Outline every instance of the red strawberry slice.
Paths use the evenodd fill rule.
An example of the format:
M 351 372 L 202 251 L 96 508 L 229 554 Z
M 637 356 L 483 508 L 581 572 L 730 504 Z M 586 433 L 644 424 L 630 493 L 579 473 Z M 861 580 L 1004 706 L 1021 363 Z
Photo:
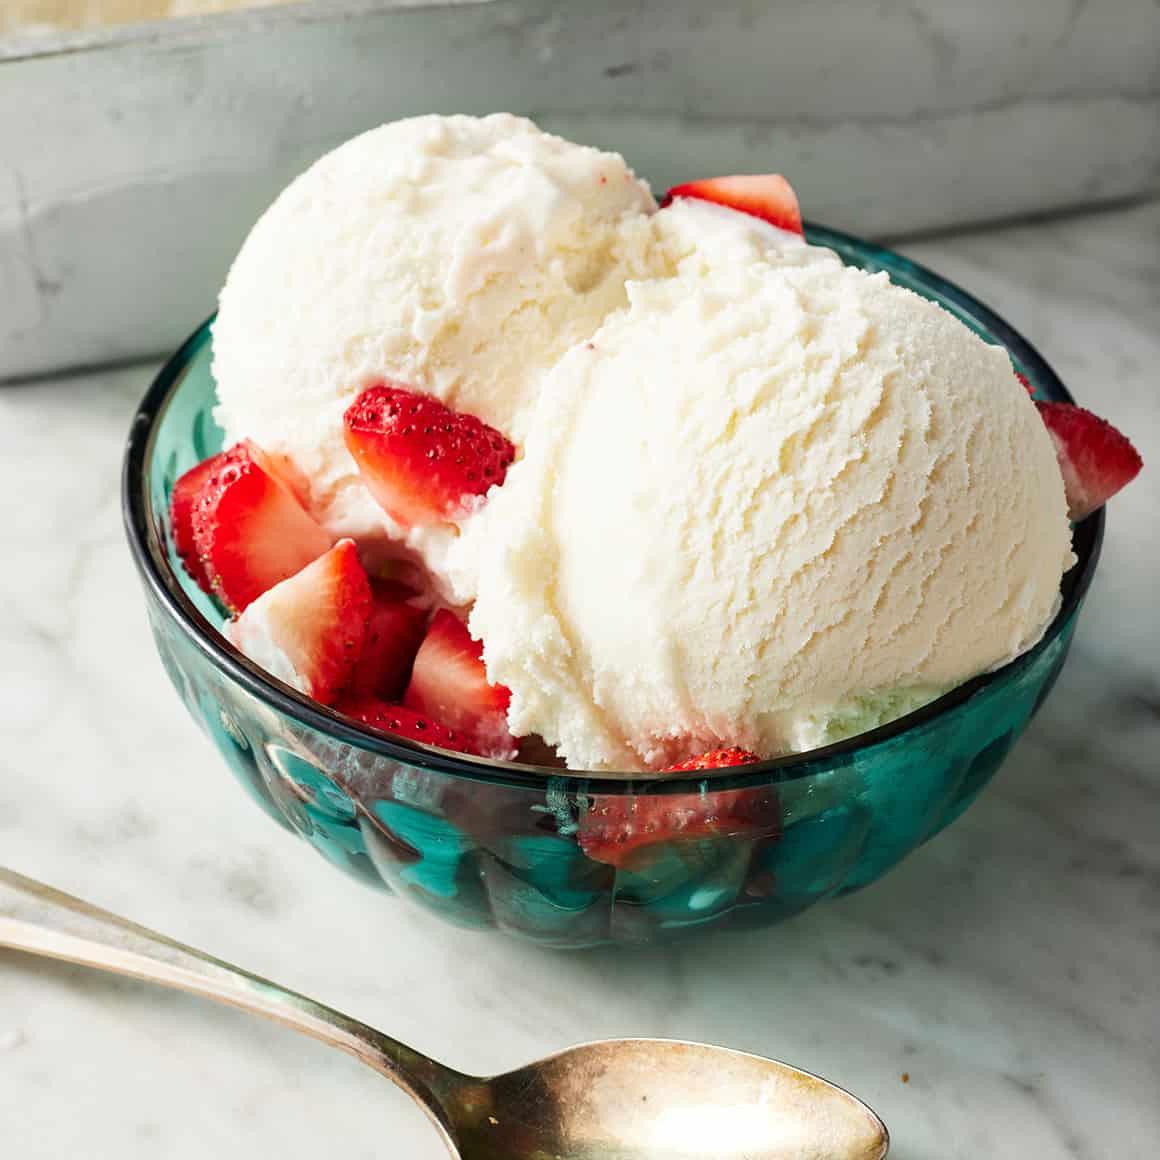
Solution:
M 345 441 L 366 486 L 383 509 L 400 525 L 413 526 L 452 520 L 471 507 L 473 499 L 504 480 L 507 469 L 515 457 L 515 448 L 501 433 L 470 414 L 453 411 L 434 398 L 386 383 L 364 389 L 344 414 Z
M 1035 392 L 1035 388 L 1025 374 L 1016 370 L 1014 373 L 1017 379 L 1030 396 L 1034 396 Z
M 1037 401 L 1036 405 L 1052 437 L 1064 482 L 1070 517 L 1073 521 L 1081 520 L 1101 506 L 1135 477 L 1142 468 L 1142 459 L 1127 437 L 1109 423 L 1083 408 L 1069 404 Z
M 686 772 L 712 770 L 751 763 L 761 760 L 755 753 L 736 747 L 709 751 L 680 763 L 665 768 L 662 772 Z
M 371 604 L 371 588 L 353 541 L 346 538 L 290 578 L 282 581 L 252 602 L 238 618 L 227 625 L 227 635 L 237 648 L 274 676 L 321 703 L 330 705 L 349 679 L 363 647 Z
M 193 532 L 198 555 L 215 594 L 235 613 L 243 610 L 262 593 L 295 574 L 330 548 L 333 539 L 303 508 L 290 489 L 276 474 L 267 455 L 247 439 L 225 453 L 203 484 L 193 510 Z
M 580 816 L 578 844 L 591 859 L 619 868 L 639 869 L 647 859 L 647 849 L 663 842 L 698 840 L 729 835 L 772 836 L 780 831 L 780 806 L 773 786 L 684 794 L 597 795 L 590 810 Z M 665 772 L 693 772 L 746 764 L 759 760 L 758 756 L 737 747 L 710 752 L 668 768 Z
M 468 752 L 465 742 L 452 730 L 445 727 L 427 715 L 401 705 L 395 704 L 370 696 L 355 696 L 342 699 L 337 706 L 338 711 L 369 727 L 411 740 L 425 743 L 460 752 Z
M 459 734 L 471 752 L 496 759 L 513 760 L 518 747 L 507 726 L 507 712 L 511 693 L 505 686 L 488 684 L 480 643 L 472 639 L 465 625 L 449 611 L 441 609 L 435 615 L 415 658 L 411 677 L 403 700 L 406 706 L 432 717 Z
M 780 228 L 803 236 L 802 220 L 797 196 L 789 182 L 779 174 L 724 176 L 699 180 L 677 185 L 667 192 L 661 202 L 662 207 L 679 198 L 694 198 L 727 207 L 759 218 Z
M 194 508 L 209 478 L 223 465 L 227 453 L 221 452 L 196 465 L 183 474 L 175 483 L 170 500 L 171 533 L 174 547 L 186 570 L 203 591 L 212 594 L 211 581 L 199 557 L 194 536 L 193 517 Z
M 365 643 L 350 680 L 348 690 L 349 695 L 367 695 L 393 700 L 400 698 L 406 686 L 413 661 L 425 634 L 427 618 L 425 610 L 410 602 L 417 594 L 400 584 L 388 581 L 372 582 L 372 600 Z

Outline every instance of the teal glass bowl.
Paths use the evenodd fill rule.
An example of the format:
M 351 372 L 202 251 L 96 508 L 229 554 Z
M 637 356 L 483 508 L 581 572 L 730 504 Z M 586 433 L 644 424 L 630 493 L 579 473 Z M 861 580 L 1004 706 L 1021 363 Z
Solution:
M 179 568 L 167 523 L 169 494 L 178 475 L 221 448 L 222 435 L 212 419 L 214 398 L 208 322 L 163 367 L 133 419 L 122 480 L 127 534 L 144 584 L 148 614 L 161 660 L 184 702 L 251 796 L 277 822 L 304 837 L 328 862 L 459 925 L 503 930 L 556 948 L 652 942 L 711 928 L 771 925 L 825 898 L 869 885 L 959 815 L 992 777 L 1050 690 L 1064 662 L 1082 602 L 1097 562 L 1104 521 L 1102 510 L 1075 527 L 1076 566 L 1065 576 L 1061 609 L 1039 645 L 996 672 L 974 679 L 905 718 L 823 749 L 701 777 L 591 774 L 484 761 L 368 732 L 277 682 L 235 650 L 220 633 L 221 613 Z M 730 815 L 759 819 L 713 838 L 678 837 L 652 849 L 643 863 L 619 869 L 587 857 L 576 836 L 586 811 L 609 809 L 610 799 L 694 794 L 706 810 L 729 802 Z M 1042 398 L 1069 400 L 1063 385 L 1030 344 L 981 303 L 917 264 L 835 231 L 809 226 L 811 240 L 833 248 L 850 264 L 878 271 L 946 307 L 989 342 L 1003 345 Z

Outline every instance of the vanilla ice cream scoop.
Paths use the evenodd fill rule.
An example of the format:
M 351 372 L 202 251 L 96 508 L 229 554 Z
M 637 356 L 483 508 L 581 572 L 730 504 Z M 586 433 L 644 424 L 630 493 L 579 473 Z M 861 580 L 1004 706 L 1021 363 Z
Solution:
M 1061 575 L 1071 562 L 1068 510 L 1051 440 L 1003 350 L 989 346 L 943 309 L 877 275 L 845 267 L 833 254 L 797 242 L 768 245 L 730 230 L 719 209 L 677 205 L 654 216 L 652 250 L 670 255 L 670 275 L 629 284 L 628 305 L 561 360 L 544 381 L 519 461 L 468 530 L 459 549 L 477 596 L 469 627 L 482 640 L 489 677 L 512 688 L 510 721 L 515 733 L 541 733 L 574 768 L 658 768 L 719 745 L 739 745 L 765 755 L 805 749 L 896 715 L 1021 652 L 1041 635 L 1057 607 Z
M 289 455 L 310 482 L 313 510 L 332 532 L 368 540 L 394 529 L 361 485 L 342 440 L 342 412 L 359 391 L 375 379 L 391 378 L 471 413 L 521 442 L 545 371 L 563 352 L 592 333 L 608 313 L 626 303 L 625 281 L 648 252 L 632 242 L 656 204 L 619 156 L 550 136 L 525 119 L 499 114 L 483 118 L 427 116 L 396 122 L 363 134 L 322 158 L 283 192 L 253 228 L 228 274 L 212 336 L 219 420 L 231 441 L 247 436 L 268 450 Z

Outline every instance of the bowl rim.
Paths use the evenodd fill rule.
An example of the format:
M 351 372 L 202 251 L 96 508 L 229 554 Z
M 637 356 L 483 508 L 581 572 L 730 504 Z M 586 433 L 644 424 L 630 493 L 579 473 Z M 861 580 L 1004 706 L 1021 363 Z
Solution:
M 133 417 L 122 465 L 122 511 L 131 553 L 146 586 L 170 618 L 217 669 L 277 711 L 334 739 L 388 758 L 464 779 L 544 790 L 550 783 L 600 782 L 600 793 L 682 792 L 711 781 L 715 791 L 797 780 L 906 734 L 961 707 L 994 682 L 1026 669 L 1061 634 L 1086 595 L 1099 559 L 1105 524 L 1103 507 L 1073 526 L 1073 549 L 1078 561 L 1064 577 L 1061 604 L 1038 643 L 1001 667 L 976 676 L 913 711 L 877 727 L 813 750 L 782 755 L 745 765 L 681 776 L 662 772 L 586 771 L 485 759 L 369 731 L 267 674 L 230 644 L 184 593 L 155 527 L 147 477 L 157 432 L 186 369 L 209 341 L 215 314 L 209 316 L 166 361 L 151 383 Z M 836 229 L 805 222 L 807 239 L 842 252 L 853 250 L 890 271 L 897 268 L 982 324 L 1002 345 L 1035 386 L 1057 401 L 1074 402 L 1070 393 L 1039 351 L 1018 331 L 977 298 L 920 263 Z

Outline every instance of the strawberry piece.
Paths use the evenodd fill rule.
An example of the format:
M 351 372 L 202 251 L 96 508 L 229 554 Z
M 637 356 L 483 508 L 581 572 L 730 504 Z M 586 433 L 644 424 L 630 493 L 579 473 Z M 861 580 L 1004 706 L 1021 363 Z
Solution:
M 662 207 L 679 198 L 692 198 L 706 201 L 757 217 L 783 230 L 803 235 L 802 220 L 797 196 L 789 182 L 778 174 L 724 176 L 699 180 L 677 185 L 667 192 L 661 202 Z
M 282 581 L 252 602 L 238 618 L 227 625 L 226 635 L 238 649 L 274 676 L 323 704 L 331 704 L 349 679 L 363 647 L 372 599 L 369 581 L 359 561 L 354 541 L 345 539 L 290 578 Z
M 665 768 L 662 772 L 688 772 L 712 770 L 751 763 L 761 760 L 758 756 L 749 751 L 736 747 L 731 747 L 707 752 L 685 761 Z
M 403 701 L 406 706 L 434 718 L 460 735 L 471 753 L 496 759 L 513 760 L 518 747 L 507 726 L 507 712 L 511 693 L 505 686 L 489 684 L 482 656 L 482 645 L 471 637 L 465 625 L 449 611 L 442 609 L 436 613 L 415 658 L 411 677 Z
M 1081 520 L 1101 506 L 1135 477 L 1142 468 L 1142 459 L 1128 439 L 1114 426 L 1083 408 L 1069 404 L 1037 401 L 1037 406 L 1053 440 L 1064 482 L 1070 517 L 1073 521 Z
M 460 752 L 468 752 L 465 741 L 454 732 L 424 713 L 371 696 L 353 696 L 340 701 L 337 707 L 338 711 L 371 728 L 413 741 L 417 741 Z
M 208 480 L 224 463 L 227 453 L 220 452 L 187 470 L 175 483 L 170 499 L 170 525 L 174 547 L 187 572 L 203 591 L 212 595 L 212 584 L 198 553 L 194 534 L 193 517 L 194 509 Z
M 366 388 L 344 413 L 344 439 L 368 490 L 390 517 L 405 527 L 452 520 L 470 508 L 473 499 L 503 481 L 516 449 L 501 433 L 470 414 L 453 411 L 434 398 L 386 383 Z
M 650 847 L 677 840 L 692 841 L 742 834 L 772 836 L 780 831 L 780 808 L 774 787 L 763 787 L 681 794 L 602 795 L 594 797 L 591 808 L 580 816 L 578 842 L 590 859 L 619 868 L 641 869 Z M 759 761 L 758 756 L 737 747 L 710 752 L 664 770 L 675 773 L 711 770 Z
M 270 459 L 248 439 L 225 452 L 202 486 L 193 508 L 193 532 L 197 553 L 214 592 L 232 611 L 240 612 L 264 592 L 297 573 L 332 547 L 332 537 L 309 515 L 273 469 Z
M 1025 374 L 1015 370 L 1014 375 L 1029 395 L 1034 396 L 1035 388 Z
M 409 602 L 416 594 L 402 585 L 392 582 L 372 581 L 372 600 L 365 642 L 360 656 L 355 665 L 348 687 L 349 694 L 368 695 L 393 700 L 400 698 L 406 686 L 414 658 L 425 635 L 427 616 L 425 610 Z

